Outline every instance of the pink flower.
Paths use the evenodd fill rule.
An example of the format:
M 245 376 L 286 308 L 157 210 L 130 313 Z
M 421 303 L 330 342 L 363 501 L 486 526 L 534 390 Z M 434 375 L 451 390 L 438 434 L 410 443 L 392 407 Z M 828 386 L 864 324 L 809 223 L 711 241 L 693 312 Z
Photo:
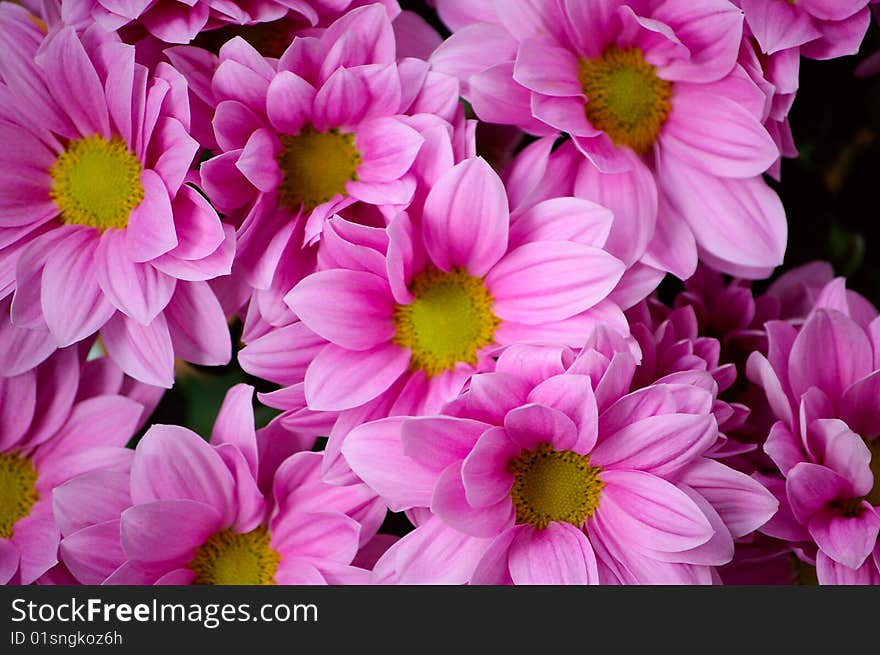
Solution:
M 764 53 L 771 54 L 785 49 L 799 47 L 802 55 L 816 59 L 829 59 L 857 53 L 870 21 L 869 0 L 837 0 L 833 2 L 822 0 L 800 0 L 796 3 L 785 0 L 733 0 L 742 8 L 748 25 Z
M 271 425 L 257 433 L 253 428 L 252 386 L 238 385 L 230 389 L 214 427 L 210 444 L 186 428 L 168 425 L 153 425 L 135 449 L 130 473 L 109 472 L 80 476 L 55 490 L 54 509 L 63 537 L 60 549 L 62 561 L 76 579 L 85 584 L 338 584 L 366 582 L 365 571 L 350 565 L 359 548 L 372 538 L 385 516 L 385 506 L 363 485 L 336 488 L 320 482 L 321 454 L 304 451 L 311 443 Z
M 67 24 L 85 24 L 96 22 L 108 30 L 115 30 L 135 24 L 144 28 L 154 36 L 168 43 L 188 43 L 205 31 L 228 25 L 252 25 L 284 20 L 301 29 L 325 24 L 350 7 L 365 4 L 364 0 L 345 0 L 330 2 L 323 0 L 306 0 L 295 2 L 279 0 L 247 0 L 232 2 L 221 0 L 141 0 L 135 3 L 122 2 L 118 0 L 91 0 L 86 2 L 62 3 L 62 16 Z M 399 8 L 394 0 L 381 0 L 390 12 L 399 13 Z
M 299 283 L 287 296 L 288 305 L 301 321 L 249 344 L 239 359 L 247 371 L 292 386 L 283 394 L 288 404 L 315 412 L 346 412 L 330 434 L 328 466 L 333 464 L 345 433 L 360 422 L 394 414 L 422 414 L 436 412 L 443 403 L 454 398 L 472 373 L 491 368 L 493 355 L 512 342 L 533 341 L 581 346 L 595 323 L 623 319 L 620 310 L 605 298 L 623 274 L 623 264 L 600 248 L 607 234 L 608 211 L 573 197 L 538 206 L 511 227 L 504 185 L 484 160 L 472 157 L 442 174 L 428 193 L 421 216 L 399 215 L 385 231 L 332 219 L 319 249 L 319 270 Z
M 867 584 L 880 578 L 880 551 L 878 547 L 880 488 L 877 483 L 880 463 L 880 414 L 877 410 L 877 381 L 880 377 L 877 337 L 880 321 L 875 310 L 862 300 L 855 303 L 847 293 L 842 278 L 829 283 L 817 299 L 813 311 L 800 327 L 779 320 L 766 323 L 769 345 L 767 356 L 755 352 L 748 360 L 749 379 L 762 386 L 777 420 L 770 430 L 764 448 L 785 480 L 778 485 L 777 495 L 785 494 L 789 509 L 762 529 L 767 534 L 797 544 L 817 545 L 816 562 L 820 584 L 835 584 L 843 582 Z
M 764 277 L 782 262 L 787 233 L 783 205 L 760 176 L 777 160 L 780 151 L 763 125 L 766 97 L 736 62 L 742 37 L 742 13 L 727 0 L 688 1 L 558 0 L 538 3 L 516 0 L 497 4 L 495 21 L 469 24 L 452 35 L 430 58 L 436 70 L 460 77 L 464 93 L 482 120 L 515 125 L 536 136 L 566 133 L 596 168 L 595 176 L 627 174 L 647 168 L 655 178 L 657 198 L 655 242 L 671 250 L 688 248 L 689 266 L 679 262 L 674 272 L 687 278 L 696 263 L 697 248 L 702 259 L 725 272 L 751 277 Z
M 0 487 L 4 492 L 0 504 L 0 583 L 31 584 L 57 564 L 60 535 L 52 510 L 52 489 L 81 474 L 95 472 L 108 475 L 129 470 L 132 452 L 124 447 L 145 419 L 148 407 L 122 394 L 125 384 L 121 372 L 105 358 L 85 362 L 86 349 L 73 346 L 58 351 L 39 366 L 17 376 L 0 378 Z M 148 393 L 144 401 L 152 407 L 159 398 Z
M 9 52 L 0 71 L 0 90 L 17 100 L 0 107 L 0 139 L 9 146 L 0 157 L 0 268 L 4 295 L 14 291 L 11 313 L 13 325 L 50 333 L 57 347 L 65 347 L 99 332 L 110 356 L 128 374 L 146 383 L 171 387 L 175 355 L 199 364 L 215 365 L 228 362 L 231 347 L 224 313 L 206 281 L 230 272 L 235 234 L 221 223 L 212 206 L 186 182 L 199 146 L 189 135 L 185 80 L 168 65 L 157 66 L 154 76 L 134 61 L 134 49 L 96 27 L 81 38 L 69 27 L 45 37 L 21 8 L 5 2 L 0 10 L 0 42 Z
M 500 354 L 495 372 L 472 376 L 469 388 L 438 416 L 394 417 L 362 425 L 350 433 L 342 451 L 353 470 L 388 502 L 392 511 L 408 510 L 418 528 L 394 544 L 373 568 L 377 580 L 405 583 L 540 584 L 712 583 L 714 566 L 731 561 L 734 538 L 749 533 L 772 517 L 777 504 L 773 496 L 754 480 L 704 456 L 719 436 L 711 409 L 716 387 L 706 372 L 702 384 L 660 383 L 627 393 L 637 364 L 625 340 L 601 329 L 576 359 L 566 348 L 514 346 Z
M 211 83 L 210 103 L 216 107 L 212 123 L 219 154 L 203 164 L 200 171 L 207 194 L 220 210 L 233 215 L 240 226 L 238 263 L 252 288 L 264 290 L 273 285 L 280 268 L 295 266 L 292 253 L 318 240 L 327 218 L 359 202 L 376 208 L 382 224 L 413 201 L 421 164 L 418 159 L 424 143 L 428 146 L 426 166 L 437 168 L 453 164 L 453 122 L 458 112 L 458 82 L 453 78 L 430 71 L 427 62 L 415 59 L 396 60 L 395 36 L 386 12 L 376 4 L 351 11 L 315 37 L 297 37 L 279 60 L 266 59 L 239 37 L 223 46 Z M 193 49 L 176 48 L 169 55 L 173 61 L 193 59 Z

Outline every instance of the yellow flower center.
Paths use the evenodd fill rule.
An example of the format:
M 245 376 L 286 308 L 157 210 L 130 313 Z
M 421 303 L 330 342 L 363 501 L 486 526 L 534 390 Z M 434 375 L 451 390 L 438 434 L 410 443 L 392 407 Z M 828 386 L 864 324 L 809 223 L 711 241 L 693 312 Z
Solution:
M 131 213 L 143 200 L 144 194 L 140 179 L 142 169 L 139 161 L 128 149 L 126 143 L 117 136 L 108 141 L 97 135 L 71 141 L 49 170 L 52 180 L 50 196 L 61 212 L 61 219 L 64 223 L 90 226 L 102 229 L 126 227 Z
M 410 289 L 415 299 L 409 304 L 396 306 L 394 316 L 396 331 L 393 342 L 411 350 L 411 369 L 423 370 L 430 376 L 452 369 L 459 363 L 477 364 L 477 351 L 493 343 L 495 331 L 500 322 L 493 312 L 493 299 L 481 278 L 469 275 L 462 267 L 448 272 L 430 268 L 413 279 Z
M 197 549 L 196 554 L 187 566 L 196 573 L 195 584 L 212 585 L 275 585 L 274 578 L 282 556 L 270 546 L 270 536 L 267 528 L 262 526 L 246 533 L 239 533 L 230 528 L 213 534 Z
M 657 75 L 655 67 L 645 61 L 639 48 L 620 49 L 612 46 L 596 59 L 580 59 L 578 77 L 587 98 L 585 109 L 587 117 L 594 127 L 605 132 L 617 146 L 627 146 L 642 155 L 650 150 L 671 110 L 672 83 L 661 79 Z
M 17 453 L 0 453 L 0 538 L 8 539 L 12 537 L 15 523 L 29 515 L 32 508 L 39 498 L 36 490 L 37 472 L 29 459 Z
M 326 132 L 320 132 L 307 125 L 296 136 L 284 135 L 280 137 L 283 149 L 279 157 L 279 165 L 284 176 L 280 188 L 280 198 L 283 205 L 296 212 L 301 207 L 307 212 L 339 195 L 346 195 L 345 183 L 357 180 L 356 171 L 362 160 L 356 148 L 354 135 L 333 129 Z
M 546 443 L 541 443 L 533 450 L 525 450 L 508 464 L 508 469 L 516 477 L 510 493 L 516 510 L 516 523 L 529 524 L 540 530 L 545 528 L 552 522 L 567 522 L 580 528 L 599 506 L 601 488 L 605 485 L 598 477 L 601 469 L 590 465 L 589 455 L 581 455 L 569 450 L 558 451 Z

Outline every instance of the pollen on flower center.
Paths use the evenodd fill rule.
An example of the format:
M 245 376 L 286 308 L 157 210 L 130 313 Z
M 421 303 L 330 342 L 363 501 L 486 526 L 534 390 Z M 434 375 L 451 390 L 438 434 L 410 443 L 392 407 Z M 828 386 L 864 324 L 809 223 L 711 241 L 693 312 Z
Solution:
M 198 548 L 194 557 L 188 564 L 188 568 L 196 573 L 195 584 L 216 585 L 275 585 L 274 577 L 281 559 L 280 554 L 271 547 L 268 529 L 262 526 L 246 533 L 239 533 L 230 528 L 213 534 Z
M 345 183 L 357 180 L 357 169 L 363 159 L 355 146 L 355 135 L 333 129 L 322 133 L 307 125 L 296 136 L 284 135 L 280 137 L 283 148 L 278 160 L 283 176 L 279 191 L 282 204 L 295 212 L 301 207 L 307 212 L 339 195 L 346 195 Z
M 413 302 L 395 307 L 394 318 L 396 330 L 393 342 L 411 350 L 411 369 L 424 370 L 429 377 L 451 369 L 458 363 L 477 364 L 477 351 L 494 342 L 494 333 L 500 322 L 493 312 L 493 299 L 482 279 L 468 274 L 462 267 L 448 272 L 430 268 L 414 278 L 410 289 L 414 296 Z
M 109 141 L 98 135 L 70 141 L 50 169 L 52 180 L 50 196 L 61 212 L 60 218 L 64 223 L 83 225 L 102 229 L 126 227 L 131 213 L 143 200 L 144 192 L 140 179 L 142 170 L 140 162 L 129 150 L 123 139 L 115 137 Z
M 605 132 L 616 145 L 629 147 L 641 155 L 648 152 L 654 143 L 671 110 L 672 83 L 658 77 L 654 66 L 646 62 L 640 49 L 636 48 L 620 49 L 612 46 L 597 58 L 580 60 L 578 79 L 587 98 L 585 109 L 587 117 L 594 127 Z
M 546 443 L 542 443 L 532 450 L 525 450 L 508 464 L 508 470 L 516 476 L 510 494 L 515 507 L 517 524 L 530 524 L 539 530 L 545 528 L 552 522 L 567 522 L 580 528 L 599 506 L 601 488 L 605 485 L 598 477 L 601 469 L 590 465 L 589 455 L 581 455 L 569 450 L 558 451 Z
M 31 461 L 17 453 L 0 453 L 0 538 L 8 539 L 13 536 L 14 527 L 17 522 L 29 515 L 32 508 L 38 499 L 36 484 L 38 475 Z

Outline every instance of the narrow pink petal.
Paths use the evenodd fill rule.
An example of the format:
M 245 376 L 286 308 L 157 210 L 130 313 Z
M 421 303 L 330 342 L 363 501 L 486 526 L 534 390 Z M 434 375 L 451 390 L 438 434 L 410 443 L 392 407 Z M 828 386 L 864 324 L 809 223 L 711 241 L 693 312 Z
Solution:
M 600 476 L 604 484 L 597 513 L 614 526 L 621 536 L 636 545 L 658 551 L 679 552 L 694 548 L 708 541 L 713 533 L 710 523 L 692 500 L 669 482 L 645 472 L 618 470 L 604 470 Z
M 461 474 L 462 468 L 461 463 L 449 465 L 439 476 L 431 500 L 431 511 L 443 519 L 446 524 L 455 529 L 477 538 L 489 538 L 497 536 L 514 525 L 515 514 L 514 505 L 508 497 L 488 506 L 475 508 L 468 504 Z
M 504 425 L 508 438 L 522 448 L 530 450 L 535 448 L 538 444 L 545 443 L 552 445 L 555 450 L 569 450 L 576 443 L 578 436 L 577 428 L 571 418 L 562 412 L 539 404 L 531 403 L 508 412 L 504 419 Z
M 305 393 L 310 409 L 327 411 L 349 409 L 373 399 L 390 387 L 406 370 L 410 359 L 409 351 L 389 342 L 364 351 L 353 351 L 329 344 L 319 353 L 308 368 L 305 378 Z
M 97 73 L 74 29 L 69 27 L 58 31 L 47 43 L 45 74 L 53 95 L 72 121 L 81 135 L 99 134 L 105 138 L 110 138 L 109 118 L 104 91 Z
M 845 516 L 834 510 L 824 509 L 810 519 L 808 527 L 811 535 L 821 550 L 836 562 L 853 569 L 858 569 L 871 554 L 876 545 L 880 528 L 880 519 L 875 510 L 864 504 L 857 516 Z
M 131 213 L 125 233 L 128 254 L 135 262 L 145 262 L 156 258 L 178 246 L 178 241 L 173 220 L 173 214 L 168 192 L 162 180 L 156 172 L 148 169 L 141 172 L 141 181 L 144 191 L 144 199 Z
M 485 276 L 507 250 L 509 216 L 507 199 L 502 182 L 483 158 L 472 158 L 458 164 L 442 176 L 431 189 L 425 201 L 423 216 L 423 232 L 426 248 L 434 264 L 444 270 L 463 265 L 472 276 Z
M 424 465 L 405 455 L 400 437 L 402 418 L 394 417 L 364 424 L 348 434 L 342 447 L 342 452 L 350 466 L 359 477 L 387 501 L 393 512 L 414 507 L 426 507 L 430 505 L 434 486 L 440 471 Z
M 294 312 L 311 330 L 333 343 L 348 349 L 364 351 L 389 342 L 395 331 L 392 315 L 394 304 L 387 281 L 370 273 L 339 269 L 316 272 L 303 280 L 284 298 Z
M 358 179 L 379 182 L 392 181 L 402 176 L 410 169 L 424 141 L 423 137 L 414 129 L 391 117 L 379 117 L 364 122 L 358 128 L 355 141 L 356 148 L 363 158 L 363 162 L 358 168 Z
M 117 230 L 107 230 L 101 236 L 95 255 L 96 276 L 101 288 L 111 303 L 119 310 L 142 325 L 149 325 L 168 303 L 174 291 L 176 280 L 162 273 L 149 264 L 136 263 L 129 259 L 125 247 L 125 234 Z
M 272 80 L 269 86 L 266 101 L 267 113 L 273 127 L 279 132 L 284 134 L 295 135 L 307 122 L 313 106 L 316 90 L 304 79 L 290 71 L 280 71 Z
M 253 475 L 257 474 L 257 449 L 256 434 L 254 426 L 254 417 L 253 400 L 254 388 L 246 384 L 237 384 L 228 390 L 216 418 L 211 436 L 211 443 L 217 445 L 224 443 L 234 445 L 244 455 Z
M 88 337 L 107 323 L 116 310 L 101 290 L 96 276 L 95 255 L 98 239 L 97 231 L 89 228 L 84 228 L 71 233 L 65 240 L 57 244 L 46 261 L 42 276 L 41 303 L 46 323 L 59 345 L 63 347 Z
M 509 554 L 510 574 L 515 585 L 575 585 L 598 584 L 599 580 L 596 558 L 589 541 L 582 531 L 567 523 L 551 523 L 545 530 L 521 530 L 511 544 Z
M 198 502 L 214 508 L 225 522 L 231 522 L 235 516 L 234 489 L 232 476 L 220 457 L 211 446 L 200 437 L 186 428 L 168 425 L 154 425 L 141 440 L 136 448 L 131 475 L 131 487 L 132 499 L 135 504 L 161 500 L 185 499 Z
M 488 274 L 486 284 L 496 301 L 495 312 L 501 319 L 535 325 L 568 318 L 595 305 L 607 296 L 617 283 L 624 271 L 624 264 L 601 249 L 572 242 L 532 242 L 519 247 L 506 255 Z
M 498 503 L 508 495 L 513 483 L 513 475 L 508 472 L 507 467 L 513 459 L 521 454 L 521 447 L 510 439 L 503 428 L 495 427 L 484 432 L 464 461 L 462 467 L 462 482 L 468 504 L 476 508 L 486 507 Z
M 164 315 L 175 355 L 193 363 L 209 366 L 226 365 L 231 359 L 231 340 L 226 315 L 215 293 L 207 282 L 180 282 L 177 286 L 175 293 L 165 310 Z
M 401 437 L 404 453 L 421 464 L 438 471 L 455 462 L 463 460 L 474 446 L 481 434 L 491 427 L 487 424 L 479 421 L 443 416 L 431 416 L 427 417 L 412 417 L 404 421 L 401 428 Z
M 160 314 L 147 328 L 121 314 L 117 313 L 102 327 L 101 335 L 110 357 L 123 371 L 135 378 L 148 384 L 170 388 L 174 380 L 174 353 L 165 317 Z
M 131 505 L 129 489 L 130 485 L 130 476 L 128 472 L 108 471 L 96 471 L 89 474 L 79 476 L 55 488 L 52 493 L 53 513 L 63 536 L 68 536 L 92 524 L 118 519 L 122 511 Z
M 209 536 L 224 527 L 224 522 L 219 512 L 212 507 L 192 500 L 175 499 L 147 502 L 128 509 L 122 514 L 120 529 L 122 547 L 129 562 L 149 571 L 166 571 L 186 565 L 194 556 L 196 548 L 205 542 Z
M 308 514 L 291 512 L 281 517 L 273 523 L 272 538 L 272 547 L 284 557 L 307 558 L 317 562 L 324 560 L 346 564 L 351 562 L 358 550 L 358 538 L 360 527 L 356 521 L 341 513 L 318 513 Z
M 604 437 L 591 454 L 591 462 L 601 467 L 622 468 L 644 471 L 663 477 L 672 477 L 710 448 L 718 438 L 718 427 L 712 415 L 668 414 L 649 417 L 632 423 L 613 434 Z
M 85 527 L 67 536 L 60 544 L 60 559 L 79 583 L 89 585 L 98 585 L 103 583 L 126 559 L 120 540 L 120 520 L 117 518 Z

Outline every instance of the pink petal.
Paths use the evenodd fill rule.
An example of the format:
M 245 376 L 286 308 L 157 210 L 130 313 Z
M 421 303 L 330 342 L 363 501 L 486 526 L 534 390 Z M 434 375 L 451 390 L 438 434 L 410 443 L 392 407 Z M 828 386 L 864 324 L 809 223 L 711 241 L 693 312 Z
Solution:
M 508 438 L 523 449 L 531 450 L 541 443 L 551 444 L 555 450 L 570 450 L 578 438 L 577 428 L 572 420 L 561 411 L 540 405 L 531 403 L 508 412 L 504 419 L 504 425 Z
M 515 512 L 513 504 L 507 496 L 495 504 L 484 507 L 474 508 L 468 504 L 461 474 L 462 468 L 461 463 L 449 465 L 440 475 L 433 492 L 430 506 L 431 511 L 443 519 L 446 524 L 455 529 L 475 537 L 482 538 L 493 537 L 514 526 Z
M 219 512 L 212 507 L 192 500 L 177 499 L 173 500 L 160 500 L 137 505 L 123 512 L 120 525 L 121 543 L 128 561 L 144 569 L 159 572 L 185 566 L 195 554 L 195 549 L 206 541 L 209 536 L 223 528 L 224 522 Z
M 495 427 L 484 432 L 464 461 L 462 467 L 462 482 L 468 504 L 476 508 L 486 507 L 502 501 L 509 493 L 513 483 L 513 475 L 508 472 L 507 467 L 513 459 L 521 454 L 522 448 L 510 439 L 503 428 Z
M 373 399 L 390 387 L 406 370 L 410 359 L 409 351 L 389 342 L 366 351 L 351 351 L 329 344 L 317 355 L 307 370 L 305 378 L 305 392 L 308 405 L 311 409 L 327 411 L 349 409 Z
M 307 122 L 314 102 L 316 91 L 308 82 L 290 71 L 280 71 L 272 80 L 269 86 L 266 101 L 268 117 L 276 131 L 285 134 L 296 135 Z
M 387 281 L 370 273 L 339 269 L 316 272 L 303 280 L 286 296 L 285 300 L 297 316 L 313 331 L 329 341 L 346 349 L 365 351 L 389 342 L 394 335 L 395 329 L 392 319 L 394 304 Z
M 710 448 L 718 438 L 718 428 L 712 415 L 668 414 L 641 419 L 604 438 L 591 453 L 591 462 L 601 467 L 635 469 L 663 477 L 672 477 Z
M 431 497 L 439 471 L 432 467 L 428 467 L 407 456 L 404 452 L 400 436 L 403 417 L 394 417 L 364 424 L 349 433 L 342 447 L 342 452 L 346 460 L 357 475 L 387 501 L 393 512 L 413 507 L 426 507 L 430 505 Z
M 219 301 L 211 288 L 206 282 L 181 282 L 177 284 L 175 293 L 165 310 L 165 316 L 171 341 L 175 355 L 193 363 L 209 366 L 226 365 L 231 359 L 231 341 L 226 316 Z
M 404 175 L 411 167 L 424 140 L 420 134 L 410 127 L 391 117 L 379 117 L 364 122 L 358 128 L 355 143 L 357 149 L 363 157 L 363 162 L 358 168 L 358 178 L 368 182 L 373 181 L 379 182 L 392 181 Z
M 401 439 L 404 453 L 421 464 L 438 471 L 455 462 L 463 460 L 474 446 L 481 434 L 491 427 L 487 424 L 479 421 L 443 416 L 433 416 L 429 417 L 412 417 L 404 421 L 401 427 Z
M 155 258 L 173 249 L 178 245 L 178 241 L 173 220 L 173 214 L 168 192 L 162 180 L 156 172 L 148 169 L 141 172 L 141 181 L 144 191 L 144 199 L 131 213 L 125 233 L 128 256 L 136 262 L 145 262 Z
M 117 309 L 143 325 L 149 325 L 168 303 L 174 291 L 176 280 L 160 272 L 149 264 L 140 264 L 129 260 L 125 248 L 125 236 L 123 232 L 115 230 L 107 230 L 102 235 L 95 253 L 96 276 L 102 290 Z
M 131 475 L 131 486 L 132 500 L 136 505 L 152 501 L 184 499 L 204 504 L 216 510 L 225 523 L 231 523 L 235 516 L 234 489 L 233 478 L 223 461 L 211 446 L 200 437 L 186 428 L 169 425 L 154 425 L 141 440 L 136 448 Z
M 876 545 L 880 528 L 880 517 L 873 508 L 866 507 L 866 502 L 857 516 L 845 516 L 833 510 L 822 510 L 810 519 L 808 527 L 811 535 L 821 550 L 836 562 L 853 569 L 858 569 L 871 554 Z
M 169 388 L 174 384 L 174 354 L 168 329 L 164 316 L 159 315 L 147 328 L 121 314 L 116 313 L 102 328 L 101 335 L 110 357 L 126 373 L 143 382 Z
M 623 274 L 624 264 L 601 249 L 572 242 L 532 242 L 519 247 L 506 255 L 488 274 L 486 284 L 496 301 L 495 314 L 502 319 L 534 325 L 568 318 L 595 305 L 607 296 Z
M 521 530 L 511 544 L 509 554 L 510 574 L 514 583 L 520 585 L 576 585 L 599 584 L 599 579 L 596 558 L 590 543 L 582 531 L 567 523 L 551 523 L 545 530 Z
M 636 545 L 658 551 L 679 552 L 694 548 L 708 541 L 713 533 L 710 523 L 692 500 L 669 482 L 648 473 L 638 471 L 606 470 L 599 475 L 605 484 L 602 490 L 597 515 L 601 514 L 604 520 L 613 525 L 622 537 Z
M 120 541 L 120 519 L 116 518 L 89 526 L 71 534 L 61 541 L 60 548 L 61 560 L 78 582 L 88 585 L 100 585 L 126 560 Z
M 818 310 L 806 323 L 798 335 L 792 348 L 788 374 L 794 394 L 799 396 L 812 386 L 819 388 L 831 399 L 839 399 L 848 387 L 871 372 L 872 349 L 869 341 L 863 330 L 853 321 L 841 313 L 831 310 Z
M 423 232 L 426 248 L 434 264 L 447 271 L 457 266 L 464 266 L 471 275 L 480 277 L 486 274 L 503 255 L 507 247 L 509 217 L 507 199 L 501 180 L 482 158 L 473 158 L 460 163 L 447 172 L 434 184 L 425 201 L 423 216 Z

